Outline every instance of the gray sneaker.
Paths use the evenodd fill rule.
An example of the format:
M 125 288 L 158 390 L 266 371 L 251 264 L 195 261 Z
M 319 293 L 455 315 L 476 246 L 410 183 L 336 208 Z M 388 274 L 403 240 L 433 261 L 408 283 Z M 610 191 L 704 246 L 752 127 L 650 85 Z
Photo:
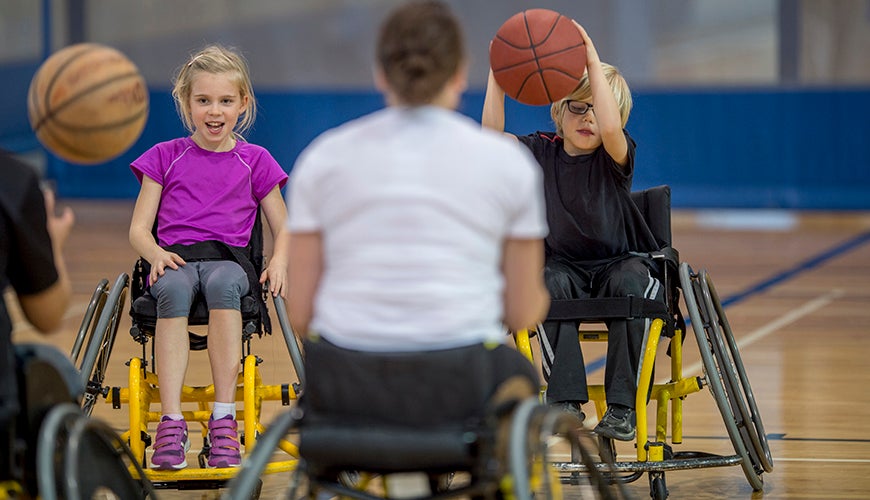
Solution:
M 582 406 L 580 402 L 576 401 L 561 401 L 559 402 L 555 402 L 551 404 L 552 407 L 560 409 L 565 412 L 574 416 L 579 419 L 581 423 L 585 420 L 585 414 L 582 410 Z
M 633 409 L 615 405 L 609 405 L 604 415 L 593 431 L 600 436 L 623 441 L 629 441 L 634 440 L 636 435 L 635 412 Z

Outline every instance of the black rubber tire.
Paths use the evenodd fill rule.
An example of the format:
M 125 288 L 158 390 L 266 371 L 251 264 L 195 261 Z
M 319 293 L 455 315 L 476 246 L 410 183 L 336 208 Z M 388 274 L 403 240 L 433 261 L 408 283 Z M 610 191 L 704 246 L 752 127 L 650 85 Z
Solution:
M 125 273 L 121 273 L 110 290 L 89 340 L 85 354 L 79 369 L 86 387 L 86 392 L 82 399 L 81 407 L 84 414 L 90 416 L 98 398 L 104 393 L 104 383 L 121 318 L 129 285 L 129 276 Z
M 751 443 L 747 437 L 747 426 L 743 424 L 743 411 L 738 408 L 743 399 L 734 391 L 738 384 L 732 359 L 724 355 L 722 336 L 719 323 L 713 315 L 715 309 L 710 301 L 706 300 L 699 275 L 693 273 L 687 262 L 680 265 L 680 278 L 686 304 L 700 352 L 707 381 L 737 455 L 741 457 L 741 466 L 750 485 L 754 490 L 759 491 L 763 489 L 762 467 L 755 457 L 754 448 L 750 454 Z M 735 405 L 738 409 L 735 413 Z

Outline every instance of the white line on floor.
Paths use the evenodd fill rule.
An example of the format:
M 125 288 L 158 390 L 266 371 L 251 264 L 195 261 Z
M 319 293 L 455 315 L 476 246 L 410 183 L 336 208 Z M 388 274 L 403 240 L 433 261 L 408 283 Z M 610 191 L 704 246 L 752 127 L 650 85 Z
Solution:
M 870 463 L 870 459 L 849 459 L 827 458 L 799 457 L 785 458 L 787 457 L 773 457 L 774 463 L 779 462 L 792 462 L 815 463 Z M 571 455 L 567 453 L 554 453 L 550 452 L 549 457 L 550 461 L 557 462 L 571 462 Z M 633 461 L 637 459 L 636 455 L 618 455 L 616 460 L 625 461 Z
M 818 310 L 846 294 L 842 289 L 832 289 L 832 290 L 775 319 L 762 327 L 738 339 L 737 344 L 740 349 L 752 344 L 768 335 L 777 331 L 807 315 Z M 687 367 L 684 367 L 683 371 L 684 377 L 699 372 L 703 363 L 699 361 Z M 667 383 L 668 379 L 662 379 L 657 383 Z

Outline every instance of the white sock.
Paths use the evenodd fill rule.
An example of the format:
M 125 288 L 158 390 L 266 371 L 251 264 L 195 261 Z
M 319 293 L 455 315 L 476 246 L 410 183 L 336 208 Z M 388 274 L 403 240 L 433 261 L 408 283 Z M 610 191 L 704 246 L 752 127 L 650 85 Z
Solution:
M 212 417 L 215 421 L 228 415 L 232 415 L 235 419 L 236 410 L 236 406 L 235 402 L 227 403 L 215 402 L 213 407 Z
M 174 414 L 176 413 L 167 413 L 162 416 L 167 417 L 173 420 L 178 421 L 183 420 L 183 415 L 180 413 Z

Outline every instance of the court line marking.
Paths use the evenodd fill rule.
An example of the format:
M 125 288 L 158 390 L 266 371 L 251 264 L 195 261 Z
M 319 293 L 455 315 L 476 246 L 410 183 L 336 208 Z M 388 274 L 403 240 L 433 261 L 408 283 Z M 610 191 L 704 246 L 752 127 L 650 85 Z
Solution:
M 722 306 L 725 307 L 740 302 L 769 288 L 774 285 L 792 278 L 806 271 L 813 269 L 830 260 L 836 257 L 846 253 L 866 243 L 870 242 L 870 231 L 867 231 L 849 240 L 804 261 L 789 269 L 775 275 L 768 279 L 749 287 L 742 292 L 734 294 L 722 301 Z
M 798 457 L 792 458 L 778 457 L 774 457 L 774 461 L 785 462 L 811 462 L 834 463 L 870 463 L 870 459 L 840 459 L 806 458 Z
M 746 346 L 750 345 L 796 321 L 807 315 L 812 313 L 826 306 L 832 302 L 845 295 L 845 291 L 841 289 L 832 289 L 832 290 L 779 317 L 748 334 L 742 337 L 736 341 L 739 350 Z M 702 361 L 699 361 L 683 369 L 684 375 L 697 373 L 702 366 Z M 662 379 L 657 383 L 667 383 L 669 379 Z
M 791 462 L 814 463 L 870 463 L 870 459 L 857 459 L 835 458 L 792 457 L 787 457 L 773 456 L 773 462 Z M 549 453 L 550 461 L 570 461 L 572 456 L 568 453 L 563 453 Z M 617 460 L 626 461 L 637 461 L 637 455 L 624 454 L 616 456 Z M 562 460 L 551 460 L 553 459 L 564 459 Z

